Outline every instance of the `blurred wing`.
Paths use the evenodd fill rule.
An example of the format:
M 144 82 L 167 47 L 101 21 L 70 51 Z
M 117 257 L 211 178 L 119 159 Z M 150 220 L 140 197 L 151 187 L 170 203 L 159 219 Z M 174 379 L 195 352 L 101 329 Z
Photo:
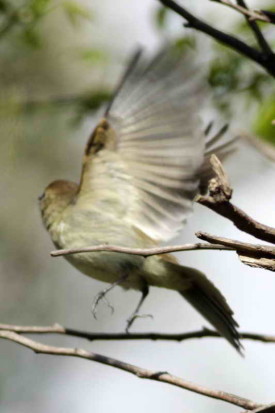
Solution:
M 106 112 L 106 119 L 101 121 L 88 142 L 85 153 L 80 195 L 93 191 L 94 203 L 105 197 L 105 208 L 113 202 L 113 208 L 123 219 L 156 241 L 164 241 L 176 235 L 192 209 L 192 202 L 199 185 L 199 173 L 202 166 L 205 148 L 205 140 L 199 120 L 198 114 L 202 88 L 201 76 L 195 69 L 189 54 L 179 57 L 174 50 L 167 50 L 158 54 L 149 64 L 144 62 L 140 55 L 136 55 Z

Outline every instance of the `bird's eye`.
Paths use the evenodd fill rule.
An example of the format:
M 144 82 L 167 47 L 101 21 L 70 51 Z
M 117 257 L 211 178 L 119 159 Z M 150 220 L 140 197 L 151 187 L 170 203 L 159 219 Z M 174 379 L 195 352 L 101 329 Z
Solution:
M 43 199 L 45 196 L 45 192 L 41 194 L 38 198 L 39 201 L 43 200 Z

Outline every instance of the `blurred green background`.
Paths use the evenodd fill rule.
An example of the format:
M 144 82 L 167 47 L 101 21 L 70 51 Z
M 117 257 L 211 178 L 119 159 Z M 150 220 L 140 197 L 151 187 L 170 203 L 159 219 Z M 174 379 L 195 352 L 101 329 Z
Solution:
M 1 323 L 48 325 L 58 322 L 67 326 L 94 331 L 122 331 L 133 304 L 139 297 L 134 292 L 124 293 L 118 289 L 110 297 L 117 311 L 112 317 L 104 306 L 100 309 L 98 322 L 91 317 L 91 306 L 94 295 L 103 288 L 102 284 L 79 274 L 61 258 L 50 258 L 49 253 L 53 247 L 41 223 L 37 202 L 38 197 L 49 182 L 57 178 L 77 180 L 80 174 L 81 158 L 85 142 L 97 120 L 99 107 L 108 99 L 132 52 L 141 44 L 150 53 L 165 41 L 173 42 L 177 48 L 193 47 L 201 57 L 202 70 L 209 85 L 208 104 L 200 109 L 205 120 L 215 118 L 218 126 L 230 121 L 232 135 L 242 130 L 269 144 L 270 152 L 275 140 L 275 126 L 270 125 L 275 116 L 274 80 L 253 63 L 200 34 L 182 28 L 182 19 L 165 10 L 154 0 L 131 2 L 124 0 L 69 0 L 0 0 L 0 212 L 0 299 Z M 110 368 L 79 360 L 62 359 L 36 355 L 12 343 L 0 342 L 0 413 L 65 412 L 138 412 L 142 409 L 163 412 L 169 408 L 175 412 L 238 411 L 235 407 L 155 383 L 147 383 Z M 210 340 L 179 343 L 104 342 L 88 343 L 78 338 L 38 337 L 45 342 L 86 348 L 152 369 L 166 370 L 210 387 L 222 389 L 261 402 L 274 402 L 274 377 L 275 347 L 256 343 L 245 343 L 247 357 L 243 360 L 222 340 Z M 271 333 L 275 332 L 273 291 L 275 283 L 272 273 L 251 269 L 240 264 L 235 256 L 225 253 L 196 252 L 180 256 L 185 263 L 199 267 L 211 277 L 228 298 L 243 329 Z M 274 226 L 274 164 L 244 142 L 238 155 L 228 163 L 228 170 L 235 189 L 235 201 L 254 217 Z M 154 290 L 143 311 L 154 314 L 155 320 L 141 319 L 136 324 L 136 330 L 182 331 L 199 328 L 206 323 L 173 292 Z M 255 42 L 242 16 L 213 2 L 198 0 L 184 2 L 195 12 L 222 29 L 233 32 L 252 44 Z M 251 238 L 236 231 L 231 224 L 196 205 L 194 214 L 178 242 L 192 242 L 196 229 L 246 240 Z M 274 44 L 274 26 L 262 25 L 266 38 Z M 252 6 L 264 8 L 262 2 L 251 2 Z M 266 1 L 265 8 L 272 9 Z

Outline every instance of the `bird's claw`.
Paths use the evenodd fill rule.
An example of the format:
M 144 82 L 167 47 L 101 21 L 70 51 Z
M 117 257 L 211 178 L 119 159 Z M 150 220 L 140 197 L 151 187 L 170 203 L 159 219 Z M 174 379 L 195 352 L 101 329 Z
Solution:
M 106 297 L 107 291 L 104 290 L 100 292 L 95 296 L 94 301 L 92 307 L 92 313 L 94 318 L 97 319 L 97 309 L 100 302 L 100 301 L 104 300 L 107 305 L 107 307 L 111 310 L 111 314 L 115 313 L 114 312 L 114 308 L 110 303 Z
M 129 330 L 134 322 L 137 318 L 152 318 L 152 319 L 154 318 L 152 314 L 133 314 L 127 321 L 126 326 L 126 330 L 125 328 L 126 333 L 129 333 Z

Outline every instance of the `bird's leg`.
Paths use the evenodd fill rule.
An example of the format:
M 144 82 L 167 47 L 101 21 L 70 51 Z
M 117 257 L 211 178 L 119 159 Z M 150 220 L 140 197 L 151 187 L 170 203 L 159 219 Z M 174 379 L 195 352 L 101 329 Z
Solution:
M 144 285 L 141 291 L 142 293 L 142 295 L 135 310 L 127 321 L 126 328 L 126 332 L 128 333 L 130 328 L 135 320 L 137 318 L 142 317 L 144 317 L 140 315 L 139 316 L 139 311 L 143 303 L 149 292 L 149 288 L 147 284 L 144 283 Z M 149 315 L 144 315 L 144 316 L 149 317 L 149 316 L 152 317 L 152 316 L 148 314 Z
M 114 312 L 114 308 L 109 302 L 106 297 L 106 296 L 112 289 L 118 285 L 119 285 L 128 278 L 128 274 L 125 274 L 122 276 L 108 287 L 105 289 L 101 291 L 95 296 L 92 307 L 92 313 L 95 319 L 97 319 L 96 315 L 97 313 L 97 308 L 100 301 L 104 299 L 108 306 L 111 310 L 112 314 Z

